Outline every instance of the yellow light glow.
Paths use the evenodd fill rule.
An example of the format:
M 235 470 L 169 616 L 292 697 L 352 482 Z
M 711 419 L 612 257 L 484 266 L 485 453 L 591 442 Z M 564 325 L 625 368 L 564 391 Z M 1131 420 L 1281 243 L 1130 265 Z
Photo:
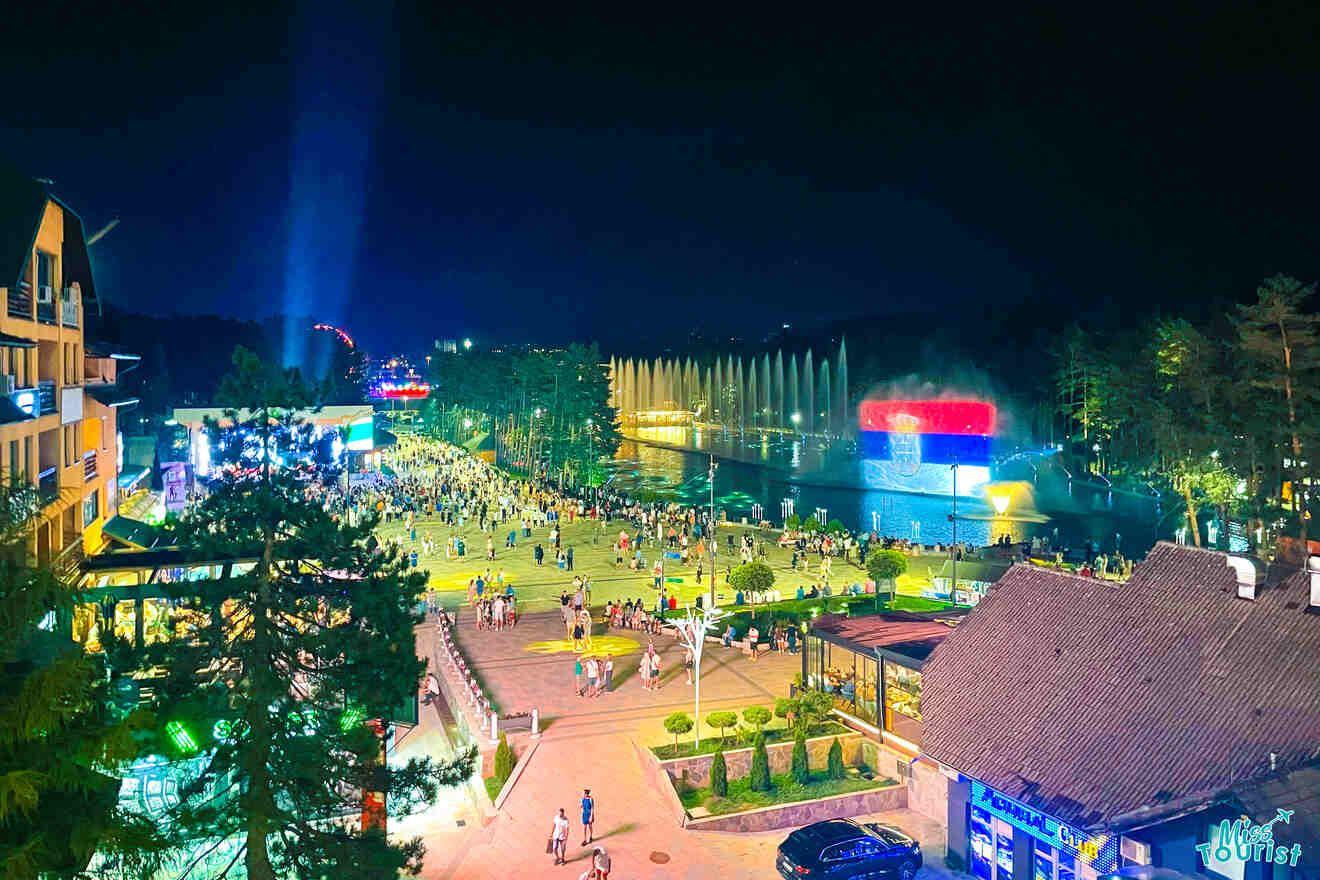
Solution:
M 1004 515 L 1008 508 L 1011 499 L 1008 494 L 994 494 L 990 497 L 995 510 L 998 515 Z
M 593 637 L 590 649 L 584 652 L 583 656 L 600 656 L 607 654 L 614 656 L 622 656 L 638 651 L 641 646 L 637 641 L 621 636 L 606 635 Z M 574 644 L 572 640 L 563 639 L 535 642 L 525 645 L 524 650 L 530 653 L 541 654 L 573 653 Z

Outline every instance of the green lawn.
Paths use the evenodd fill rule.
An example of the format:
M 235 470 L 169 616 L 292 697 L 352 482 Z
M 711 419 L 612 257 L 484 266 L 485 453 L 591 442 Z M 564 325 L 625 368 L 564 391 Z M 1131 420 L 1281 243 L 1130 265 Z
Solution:
M 652 752 L 661 760 L 689 757 L 705 754 L 711 754 L 719 748 L 730 750 L 751 747 L 740 742 L 735 734 L 730 733 L 721 741 L 718 729 L 703 738 L 699 748 L 694 747 L 693 741 L 680 742 L 675 750 L 674 743 L 651 747 Z M 849 728 L 835 722 L 826 722 L 812 729 L 807 738 L 834 735 L 843 735 L 851 732 Z M 763 733 L 767 745 L 783 742 L 791 742 L 794 738 L 793 733 L 786 727 L 765 727 Z
M 859 775 L 850 775 L 840 780 L 831 780 L 821 773 L 812 773 L 810 781 L 805 785 L 798 784 L 790 774 L 772 774 L 771 779 L 771 790 L 764 792 L 750 790 L 750 776 L 728 780 L 727 797 L 714 796 L 709 788 L 679 790 L 680 799 L 686 809 L 704 806 L 711 815 L 721 815 L 780 804 L 809 800 L 894 785 L 894 781 L 886 778 L 868 779 Z

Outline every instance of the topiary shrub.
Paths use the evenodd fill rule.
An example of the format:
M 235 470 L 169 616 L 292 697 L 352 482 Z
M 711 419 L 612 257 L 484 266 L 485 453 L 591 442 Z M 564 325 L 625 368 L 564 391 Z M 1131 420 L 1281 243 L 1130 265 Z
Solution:
M 845 526 L 839 519 L 835 518 L 830 520 L 825 527 L 825 533 L 836 536 L 844 534 L 846 530 Z
M 772 720 L 772 713 L 764 707 L 760 706 L 749 706 L 743 712 L 743 717 L 749 724 L 753 725 L 757 732 L 760 733 L 764 725 Z
M 788 516 L 785 522 L 785 528 L 790 531 L 796 531 L 800 527 L 802 522 L 800 516 L 795 513 Z
M 795 740 L 792 753 L 791 774 L 795 781 L 801 785 L 807 784 L 810 780 L 807 750 L 805 738 L 800 732 Z
M 896 550 L 878 550 L 868 556 L 866 564 L 868 575 L 878 584 L 888 584 L 891 595 L 895 593 L 894 586 L 894 581 L 908 570 L 908 557 Z M 880 590 L 877 586 L 877 596 Z
M 803 531 L 810 533 L 816 533 L 821 531 L 821 525 L 817 518 L 813 515 L 804 522 L 802 524 Z
M 498 780 L 501 786 L 507 781 L 514 769 L 516 760 L 513 752 L 508 743 L 506 734 L 501 731 L 493 762 L 493 777 Z
M 682 711 L 676 711 L 665 718 L 663 723 L 666 730 L 674 736 L 674 756 L 678 755 L 678 737 L 691 731 L 694 726 L 693 720 Z
M 754 791 L 769 791 L 771 787 L 771 779 L 765 742 L 763 734 L 757 733 L 755 741 L 749 777 L 749 788 Z
M 721 797 L 727 796 L 728 790 L 727 770 L 726 761 L 722 749 L 718 749 L 714 754 L 710 771 L 710 789 L 713 795 Z
M 835 737 L 829 750 L 828 755 L 827 774 L 830 779 L 837 780 L 844 778 L 845 772 L 841 745 L 837 737 Z
M 720 730 L 721 743 L 725 740 L 725 735 L 724 730 L 737 726 L 737 716 L 735 712 L 729 711 L 718 711 L 707 714 L 706 725 Z
M 763 592 L 771 589 L 775 581 L 775 574 L 768 564 L 760 562 L 750 562 L 739 565 L 730 572 L 728 578 L 729 585 L 735 589 L 745 593 L 752 592 Z

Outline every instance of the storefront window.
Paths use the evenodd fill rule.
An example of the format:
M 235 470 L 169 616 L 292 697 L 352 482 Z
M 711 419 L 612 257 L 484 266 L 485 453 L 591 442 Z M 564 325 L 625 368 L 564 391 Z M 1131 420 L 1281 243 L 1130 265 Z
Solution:
M 992 818 L 988 812 L 974 806 L 970 808 L 969 835 L 969 861 L 972 875 L 983 880 L 992 880 L 992 866 L 994 862 L 994 836 Z
M 1013 840 L 1011 827 L 1001 821 L 996 829 L 996 850 L 997 880 L 1013 880 Z
M 1057 880 L 1076 880 L 1075 861 L 1073 857 L 1064 853 L 1060 852 L 1057 857 Z
M 1034 880 L 1055 880 L 1054 873 L 1053 848 L 1037 843 L 1035 847 L 1034 858 Z
M 75 606 L 73 616 L 72 636 L 75 643 L 81 644 L 86 652 L 96 653 L 102 650 L 100 639 L 99 606 L 94 603 L 83 603 Z
M 922 743 L 920 702 L 921 696 L 921 672 L 902 666 L 888 660 L 884 660 L 885 708 L 884 729 L 917 745 Z
M 169 600 L 159 598 L 148 598 L 143 601 L 144 641 L 148 644 L 168 641 L 171 611 Z
M 135 641 L 136 633 L 136 609 L 134 600 L 119 600 L 114 607 L 114 631 L 116 636 L 125 640 L 132 645 Z
M 877 723 L 877 682 L 876 677 L 878 666 L 878 662 L 875 658 L 858 655 L 855 666 L 857 678 L 857 691 L 855 700 L 857 715 L 860 719 L 869 723 Z

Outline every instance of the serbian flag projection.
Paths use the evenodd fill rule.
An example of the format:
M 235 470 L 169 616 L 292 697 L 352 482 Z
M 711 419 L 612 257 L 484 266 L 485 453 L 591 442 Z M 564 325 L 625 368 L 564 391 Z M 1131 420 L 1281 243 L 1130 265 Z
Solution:
M 870 488 L 885 490 L 949 496 L 955 494 L 955 473 L 951 465 L 957 463 L 956 494 L 960 496 L 978 496 L 990 478 L 991 446 L 996 429 L 997 412 L 993 404 L 968 400 L 872 400 L 863 402 L 859 409 L 860 433 L 864 480 Z

